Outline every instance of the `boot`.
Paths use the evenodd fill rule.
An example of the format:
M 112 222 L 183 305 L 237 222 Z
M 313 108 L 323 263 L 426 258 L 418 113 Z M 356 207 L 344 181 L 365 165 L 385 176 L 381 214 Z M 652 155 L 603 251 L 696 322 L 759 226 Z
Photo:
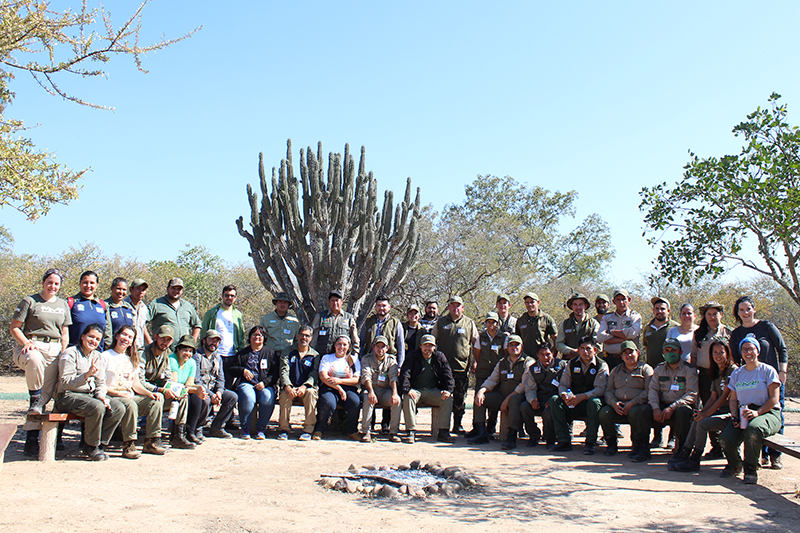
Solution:
M 700 463 L 703 458 L 702 456 L 702 452 L 696 449 L 694 449 L 687 459 L 676 464 L 675 465 L 675 470 L 682 472 L 696 472 L 700 470 Z
M 526 446 L 530 448 L 537 446 L 542 436 L 538 426 L 534 424 L 533 427 L 526 428 L 529 436 L 528 442 Z
M 608 457 L 616 455 L 618 452 L 618 441 L 616 435 L 614 437 L 610 437 L 606 436 L 605 439 L 606 444 L 606 448 L 604 452 L 604 456 L 608 456 Z
M 631 461 L 637 463 L 641 462 L 645 462 L 651 458 L 650 446 L 646 438 L 645 439 L 639 440 L 634 441 L 634 443 L 631 457 Z
M 29 409 L 27 414 L 40 415 L 43 413 L 46 404 L 45 403 L 42 394 L 40 393 L 31 394 L 29 402 Z
M 407 442 L 410 444 L 414 444 L 416 440 L 416 433 L 413 429 L 408 431 Z
M 130 459 L 138 459 L 141 454 L 136 448 L 136 442 L 132 440 L 130 441 L 124 441 L 122 453 L 122 457 Z
M 746 465 L 744 467 L 744 473 L 743 482 L 746 484 L 756 484 L 758 479 L 757 475 L 757 471 L 755 467 Z
M 66 424 L 65 422 L 59 422 L 57 430 L 56 451 L 61 451 L 65 450 L 65 446 L 63 442 L 63 431 Z
M 724 454 L 721 448 L 719 441 L 719 432 L 709 432 L 709 438 L 711 445 L 711 450 L 705 454 L 702 458 L 704 460 L 713 460 L 720 459 L 724 458 Z
M 449 443 L 453 443 L 455 440 L 450 434 L 447 429 L 439 429 L 436 439 L 438 442 Z
M 197 434 L 197 431 L 187 430 L 186 431 L 186 440 L 196 445 L 199 445 L 203 443 L 203 440 L 200 439 Z
M 164 455 L 166 450 L 163 447 L 160 437 L 156 437 L 152 438 L 146 438 L 143 448 L 143 453 L 146 453 L 156 455 Z
M 170 447 L 178 449 L 193 449 L 197 446 L 187 440 L 185 436 L 185 424 L 174 424 L 170 439 Z
M 490 412 L 488 418 L 486 426 L 487 428 L 487 432 L 489 439 L 493 439 L 495 435 L 497 424 L 497 412 Z
M 668 470 L 672 471 L 676 471 L 676 465 L 681 462 L 685 461 L 691 453 L 691 449 L 685 447 L 677 448 L 676 446 L 676 451 L 673 456 L 668 462 Z
M 29 430 L 26 435 L 26 439 L 24 447 L 24 455 L 32 457 L 38 458 L 39 454 L 39 438 L 40 430 Z
M 506 450 L 511 450 L 516 448 L 517 434 L 517 430 L 509 427 L 506 440 L 501 444 L 501 449 Z
M 663 446 L 663 428 L 653 428 L 653 438 L 650 444 L 650 448 L 659 448 Z
M 464 435 L 465 431 L 462 425 L 462 419 L 463 415 L 461 414 L 454 415 L 453 429 L 453 433 Z
M 489 442 L 489 433 L 485 424 L 479 424 L 477 427 L 477 434 L 474 438 L 467 439 L 468 444 L 475 445 L 485 444 Z
M 202 427 L 198 427 L 195 432 L 195 435 L 200 442 L 201 443 L 205 442 L 206 439 L 203 433 L 203 429 Z

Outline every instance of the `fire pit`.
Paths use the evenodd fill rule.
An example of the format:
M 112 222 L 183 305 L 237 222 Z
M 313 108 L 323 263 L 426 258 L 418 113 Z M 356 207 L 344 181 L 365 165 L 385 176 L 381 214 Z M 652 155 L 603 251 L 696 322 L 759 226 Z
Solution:
M 400 498 L 405 497 L 422 498 L 436 494 L 451 497 L 464 490 L 478 487 L 478 479 L 456 466 L 444 467 L 438 462 L 431 462 L 424 464 L 419 459 L 410 463 L 392 467 L 388 466 L 366 465 L 359 468 L 351 464 L 346 472 L 321 474 L 319 483 L 325 488 L 350 493 L 361 493 L 369 497 L 379 497 Z

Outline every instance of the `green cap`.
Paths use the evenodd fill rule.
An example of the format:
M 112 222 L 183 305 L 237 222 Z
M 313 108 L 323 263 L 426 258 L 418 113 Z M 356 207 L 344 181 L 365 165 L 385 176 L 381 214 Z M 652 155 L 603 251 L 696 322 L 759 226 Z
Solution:
M 496 299 L 496 303 L 497 303 L 504 299 L 509 302 L 511 301 L 510 296 L 504 293 L 502 293 L 498 295 Z
M 634 351 L 637 351 L 638 349 L 636 345 L 633 341 L 629 340 L 625 340 L 627 341 L 623 341 L 620 345 L 620 353 L 625 351 L 626 349 L 630 349 Z
M 164 325 L 160 326 L 156 332 L 156 335 L 163 338 L 167 337 L 174 338 L 174 332 L 173 328 L 169 325 Z
M 374 345 L 373 346 L 378 343 L 382 343 L 387 346 L 389 345 L 388 339 L 383 335 L 379 335 L 377 336 L 376 336 L 372 343 Z
M 182 346 L 189 347 L 196 353 L 197 347 L 196 342 L 192 336 L 193 335 L 186 334 L 181 337 L 176 347 L 176 350 Z
M 626 298 L 630 298 L 630 296 L 627 290 L 622 288 L 618 289 L 616 289 L 613 294 L 613 298 L 615 298 L 619 295 L 622 295 L 626 297 Z
M 571 309 L 571 307 L 575 300 L 583 299 L 586 303 L 587 309 L 591 307 L 591 303 L 586 296 L 581 293 L 575 293 L 567 300 L 566 304 L 567 308 Z
M 661 349 L 669 347 L 676 349 L 679 353 L 682 351 L 682 346 L 679 340 L 675 338 L 669 338 L 664 341 L 664 342 Z
M 457 303 L 463 305 L 463 301 L 460 296 L 454 295 L 453 294 L 448 301 L 448 305 L 453 303 Z
M 540 301 L 540 299 L 537 293 L 533 292 L 529 292 L 524 295 L 523 300 L 530 298 L 537 301 Z
M 670 301 L 665 298 L 658 296 L 657 296 L 650 299 L 651 305 L 655 306 L 656 304 L 660 303 L 664 303 L 669 309 L 671 306 Z
M 608 303 L 611 303 L 611 299 L 606 295 L 607 294 L 601 293 L 596 296 L 595 301 L 602 300 L 600 301 L 604 301 Z
M 130 286 L 131 288 L 135 288 L 140 286 L 144 286 L 146 288 L 150 286 L 148 284 L 144 279 L 140 278 L 135 278 L 131 281 Z
M 436 344 L 436 340 L 434 336 L 429 334 L 425 334 L 427 335 L 423 335 L 420 342 L 420 346 L 426 344 Z
M 516 335 L 510 335 L 507 340 L 506 344 L 516 343 L 518 344 L 522 344 L 522 339 L 520 336 Z
M 221 339 L 221 335 L 218 330 L 213 329 L 209 329 L 203 334 L 202 339 L 212 338 L 217 338 Z
M 496 321 L 494 322 L 499 322 L 499 315 L 495 312 L 488 312 L 485 318 L 485 321 L 492 320 Z

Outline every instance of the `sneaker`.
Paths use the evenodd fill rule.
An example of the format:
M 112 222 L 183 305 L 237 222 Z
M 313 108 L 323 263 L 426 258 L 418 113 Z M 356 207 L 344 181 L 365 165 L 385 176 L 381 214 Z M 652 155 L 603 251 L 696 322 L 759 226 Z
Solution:
M 87 458 L 92 461 L 103 461 L 107 459 L 106 455 L 98 446 L 94 446 L 89 452 Z
M 251 440 L 251 436 L 249 433 L 243 432 L 241 435 L 241 439 L 244 440 Z
M 258 430 L 256 435 L 255 438 L 257 440 L 266 440 L 266 437 L 263 431 L 262 430 Z
M 365 443 L 370 443 L 372 442 L 372 438 L 370 433 L 369 432 L 364 433 L 360 440 Z
M 314 431 L 311 438 L 313 439 L 311 440 L 321 440 L 322 434 L 320 431 Z
M 32 415 L 41 415 L 46 405 L 41 394 L 38 394 L 30 397 L 30 407 L 27 414 Z
M 675 449 L 675 443 L 676 445 L 675 438 L 672 436 L 670 436 L 668 440 L 666 448 L 671 450 Z
M 282 440 L 284 441 L 288 440 L 288 432 L 286 431 L 280 431 L 277 437 L 278 440 Z
M 122 457 L 130 459 L 138 459 L 141 454 L 136 448 L 136 442 L 132 440 L 130 441 L 125 441 L 123 445 Z
M 783 469 L 782 461 L 781 460 L 781 456 L 777 455 L 778 456 L 770 456 L 771 461 L 771 465 L 770 468 L 774 470 L 779 470 Z
M 302 441 L 309 441 L 312 439 L 312 435 L 311 434 L 307 432 L 304 432 L 300 435 L 299 440 Z
M 416 435 L 414 430 L 409 430 L 408 432 L 408 436 L 406 440 L 406 442 L 410 444 L 414 444 L 416 439 Z
M 218 438 L 229 439 L 233 437 L 233 436 L 224 429 L 213 430 L 213 429 L 209 432 L 209 436 L 212 437 Z
M 390 434 L 390 442 L 397 443 L 401 442 L 401 438 L 395 433 L 394 434 Z

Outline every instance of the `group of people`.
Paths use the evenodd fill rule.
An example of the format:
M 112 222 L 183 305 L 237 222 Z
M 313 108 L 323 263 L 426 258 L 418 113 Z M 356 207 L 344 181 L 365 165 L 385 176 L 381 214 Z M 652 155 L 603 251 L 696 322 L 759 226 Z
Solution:
M 378 296 L 373 313 L 359 329 L 354 316 L 342 309 L 343 293 L 331 289 L 325 310 L 317 314 L 310 325 L 299 322 L 287 293 L 275 294 L 274 309 L 246 332 L 242 313 L 235 308 L 236 286 L 223 287 L 221 302 L 207 311 L 201 320 L 191 303 L 182 299 L 183 281 L 175 277 L 168 282 L 166 295 L 144 304 L 148 284 L 143 279 L 113 279 L 109 300 L 97 298 L 98 275 L 90 270 L 80 275 L 80 292 L 64 301 L 57 296 L 64 276 L 55 268 L 44 273 L 41 293 L 24 298 L 14 313 L 10 332 L 18 344 L 13 353 L 15 363 L 26 372 L 31 414 L 40 414 L 52 397 L 55 410 L 83 416 L 82 451 L 92 460 L 106 459 L 105 448 L 119 426 L 123 438 L 122 456 L 136 459 L 139 417 L 146 418 L 144 453 L 163 454 L 162 416 L 172 419 L 170 447 L 190 450 L 209 437 L 231 438 L 234 411 L 238 410 L 241 439 L 264 440 L 276 402 L 279 406 L 277 439 L 289 439 L 291 406 L 302 406 L 304 414 L 300 441 L 320 440 L 335 417 L 349 438 L 369 443 L 381 432 L 392 442 L 415 442 L 418 408 L 438 407 L 437 441 L 450 443 L 460 434 L 476 447 L 494 439 L 498 417 L 508 425 L 501 447 L 512 450 L 525 435 L 530 448 L 542 442 L 555 454 L 572 450 L 572 421 L 585 420 L 584 454 L 591 456 L 602 442 L 606 456 L 617 455 L 622 423 L 631 426 L 631 461 L 648 461 L 651 448 L 663 446 L 663 429 L 669 427 L 673 454 L 667 466 L 678 471 L 698 471 L 702 459 L 727 458 L 722 475 L 730 478 L 743 470 L 745 483 L 755 483 L 760 465 L 781 468 L 780 453 L 762 448 L 763 439 L 783 430 L 783 407 L 788 357 L 784 341 L 774 324 L 758 319 L 752 298 L 738 299 L 733 312 L 739 326 L 733 330 L 723 325 L 724 307 L 713 301 L 699 308 L 700 324 L 690 303 L 680 307 L 680 323 L 670 319 L 670 301 L 652 297 L 653 317 L 645 326 L 624 289 L 594 299 L 595 317 L 590 316 L 591 301 L 582 294 L 573 294 L 565 303 L 571 314 L 560 323 L 539 309 L 539 296 L 533 292 L 523 295 L 526 313 L 512 317 L 510 296 L 499 294 L 495 309 L 485 316 L 482 331 L 465 313 L 462 299 L 452 296 L 441 314 L 436 301 L 408 307 L 404 321 L 391 314 L 389 298 Z M 462 428 L 471 373 L 475 379 L 472 431 Z M 28 421 L 25 452 L 35 456 L 38 447 L 36 422 Z M 382 411 L 381 430 L 376 432 L 378 410 Z M 744 441 L 744 460 L 738 452 Z M 406 427 L 401 438 L 401 417 Z

